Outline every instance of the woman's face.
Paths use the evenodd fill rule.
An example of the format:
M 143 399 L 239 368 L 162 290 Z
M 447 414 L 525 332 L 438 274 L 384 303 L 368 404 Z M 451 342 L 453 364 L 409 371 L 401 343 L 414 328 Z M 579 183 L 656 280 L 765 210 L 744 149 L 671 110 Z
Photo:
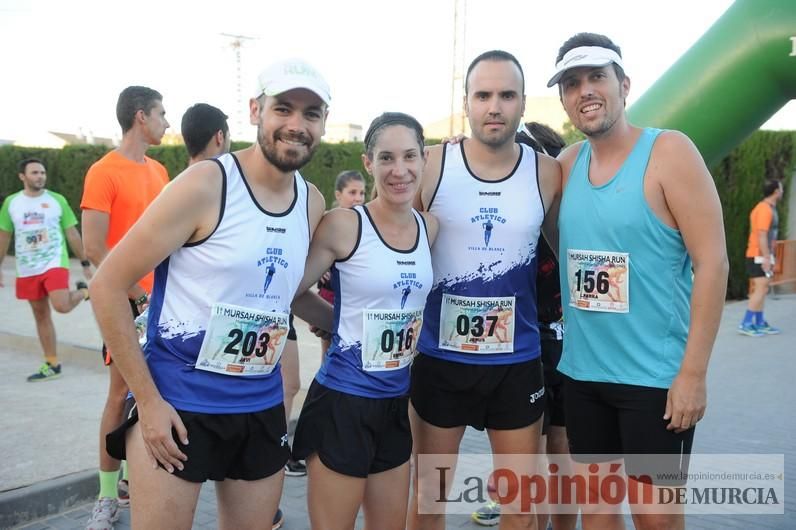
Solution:
M 422 146 L 418 143 L 416 133 L 411 129 L 402 125 L 393 125 L 386 127 L 379 132 L 373 150 L 371 160 L 367 155 L 363 155 L 363 161 L 367 170 L 374 178 L 379 198 L 392 203 L 407 203 L 411 204 L 417 191 L 424 164 L 423 151 Z
M 350 179 L 345 185 L 343 189 L 335 191 L 335 197 L 339 207 L 344 208 L 350 208 L 364 203 L 365 195 L 365 186 L 363 181 L 356 179 Z

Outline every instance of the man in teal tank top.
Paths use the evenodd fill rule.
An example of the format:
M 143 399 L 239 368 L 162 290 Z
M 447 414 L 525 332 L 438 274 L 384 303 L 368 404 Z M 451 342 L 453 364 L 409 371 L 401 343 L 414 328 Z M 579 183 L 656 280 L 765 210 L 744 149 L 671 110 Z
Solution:
M 624 458 L 627 475 L 650 475 L 652 499 L 659 499 L 657 489 L 685 483 L 685 476 L 674 482 L 659 481 L 656 472 L 686 473 L 695 425 L 703 416 L 706 405 L 706 370 L 721 316 L 728 271 L 721 207 L 713 181 L 695 145 L 681 132 L 636 127 L 628 123 L 624 109 L 631 81 L 625 74 L 619 47 L 603 35 L 580 33 L 567 40 L 558 53 L 556 71 L 547 86 L 558 85 L 561 101 L 572 123 L 586 135 L 586 141 L 571 146 L 559 155 L 565 183 L 559 219 L 562 304 L 567 337 L 559 370 L 567 376 L 566 405 L 567 431 L 573 456 L 583 474 L 587 464 Z M 637 528 L 684 528 L 683 513 L 646 504 L 630 504 Z M 583 506 L 583 529 L 624 528 L 620 506 Z M 630 479 L 628 490 L 640 484 Z

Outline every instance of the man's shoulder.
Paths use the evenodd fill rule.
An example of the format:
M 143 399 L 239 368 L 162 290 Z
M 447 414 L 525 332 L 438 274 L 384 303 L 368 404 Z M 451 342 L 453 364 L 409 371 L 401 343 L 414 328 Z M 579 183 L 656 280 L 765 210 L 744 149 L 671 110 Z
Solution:
M 147 163 L 153 170 L 167 175 L 168 173 L 166 167 L 162 163 L 155 159 L 145 155 L 144 158 Z
M 19 190 L 17 191 L 12 193 L 6 196 L 2 202 L 3 206 L 9 205 L 11 202 L 23 195 L 23 190 Z

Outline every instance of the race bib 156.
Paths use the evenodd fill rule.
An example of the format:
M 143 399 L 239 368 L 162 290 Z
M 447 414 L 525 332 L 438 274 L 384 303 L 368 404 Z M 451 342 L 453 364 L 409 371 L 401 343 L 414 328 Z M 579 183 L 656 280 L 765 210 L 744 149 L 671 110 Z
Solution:
M 567 276 L 570 298 L 569 305 L 582 310 L 621 313 L 630 312 L 629 299 L 629 253 L 567 249 Z

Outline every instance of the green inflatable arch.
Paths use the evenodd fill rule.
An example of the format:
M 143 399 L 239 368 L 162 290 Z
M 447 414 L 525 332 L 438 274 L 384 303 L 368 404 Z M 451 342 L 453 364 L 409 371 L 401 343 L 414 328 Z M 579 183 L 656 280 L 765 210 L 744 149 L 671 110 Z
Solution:
M 716 163 L 745 138 L 757 129 L 790 100 L 796 98 L 796 0 L 737 0 L 693 47 L 689 50 L 628 110 L 630 121 L 636 125 L 678 129 L 689 135 L 697 146 L 708 165 Z

